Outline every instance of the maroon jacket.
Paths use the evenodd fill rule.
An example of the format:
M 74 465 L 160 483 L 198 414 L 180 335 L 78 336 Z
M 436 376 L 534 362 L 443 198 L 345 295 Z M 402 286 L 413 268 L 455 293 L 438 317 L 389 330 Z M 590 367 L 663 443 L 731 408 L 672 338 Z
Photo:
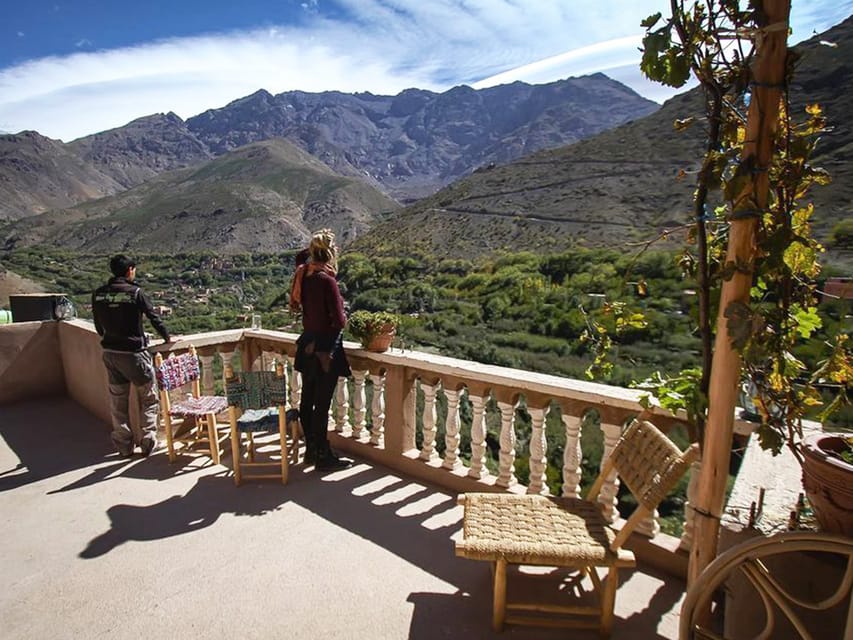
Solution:
M 301 299 L 303 316 L 302 321 L 304 331 L 314 334 L 337 334 L 342 331 L 346 323 L 343 300 L 337 283 L 333 276 L 323 271 L 319 271 L 312 274 L 306 274 L 302 282 Z

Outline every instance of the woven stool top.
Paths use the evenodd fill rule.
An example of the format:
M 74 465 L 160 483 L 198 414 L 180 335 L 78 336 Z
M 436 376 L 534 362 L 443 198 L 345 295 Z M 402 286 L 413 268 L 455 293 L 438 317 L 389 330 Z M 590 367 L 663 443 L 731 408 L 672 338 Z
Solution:
M 615 561 L 617 556 L 609 548 L 615 534 L 607 525 L 597 504 L 582 499 L 493 493 L 470 493 L 464 495 L 464 539 L 456 543 L 456 554 L 468 558 L 483 560 L 493 560 L 503 556 L 510 563 L 567 566 L 606 565 Z
M 171 405 L 170 414 L 178 416 L 196 416 L 219 413 L 228 407 L 228 403 L 225 397 L 217 396 L 201 396 L 197 398 L 193 397 L 182 400 Z

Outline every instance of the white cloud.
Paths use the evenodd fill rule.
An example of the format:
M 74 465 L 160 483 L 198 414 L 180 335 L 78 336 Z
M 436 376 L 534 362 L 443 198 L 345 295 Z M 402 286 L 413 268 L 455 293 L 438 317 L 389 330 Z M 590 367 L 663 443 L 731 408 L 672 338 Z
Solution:
M 337 90 L 393 94 L 410 87 L 440 90 L 464 83 L 479 87 L 516 80 L 542 82 L 601 71 L 659 102 L 673 92 L 641 79 L 638 69 L 641 18 L 657 11 L 668 12 L 668 1 L 578 3 L 560 0 L 339 0 L 348 21 L 324 16 L 321 2 L 304 0 L 304 22 L 298 27 L 283 25 L 256 30 L 159 41 L 140 46 L 35 60 L 0 70 L 0 127 L 9 130 L 33 129 L 64 140 L 122 125 L 135 117 L 172 110 L 185 119 L 263 88 L 274 93 L 295 89 L 310 91 Z M 840 21 L 853 11 L 853 0 L 833 4 L 825 1 L 805 3 L 795 3 L 792 22 L 795 40 L 803 39 Z

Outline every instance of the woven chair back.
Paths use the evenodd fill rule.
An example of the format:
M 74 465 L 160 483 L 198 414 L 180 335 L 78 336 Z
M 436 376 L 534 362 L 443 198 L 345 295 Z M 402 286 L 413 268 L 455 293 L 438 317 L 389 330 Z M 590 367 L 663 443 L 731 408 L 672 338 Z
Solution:
M 196 380 L 200 378 L 200 370 L 199 359 L 197 355 L 193 353 L 187 353 L 179 355 L 172 354 L 168 358 L 164 359 L 160 365 L 156 367 L 156 373 L 158 386 L 161 390 L 170 391 Z
M 635 420 L 622 435 L 611 455 L 619 478 L 626 484 L 638 503 L 652 510 L 665 498 L 695 459 L 697 452 L 694 446 L 683 452 L 665 435 L 650 422 Z
M 287 404 L 287 382 L 285 377 L 273 371 L 251 371 L 249 372 L 240 372 L 233 378 L 226 380 L 226 394 L 229 405 L 236 406 L 244 410 L 255 409 L 262 409 L 273 406 Z

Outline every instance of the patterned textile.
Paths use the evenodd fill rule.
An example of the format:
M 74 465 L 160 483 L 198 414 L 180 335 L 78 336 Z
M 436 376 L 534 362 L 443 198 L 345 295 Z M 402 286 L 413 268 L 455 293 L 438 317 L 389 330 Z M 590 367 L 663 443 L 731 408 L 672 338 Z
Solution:
M 160 389 L 168 391 L 182 386 L 199 378 L 200 374 L 199 360 L 197 356 L 188 353 L 180 355 L 171 355 L 165 359 L 156 372 L 158 385 Z
M 287 401 L 287 393 L 286 378 L 278 376 L 274 371 L 261 371 L 259 372 L 240 372 L 235 379 L 226 381 L 226 393 L 229 405 L 238 406 L 244 410 L 253 409 L 263 409 L 275 405 L 284 405 Z
M 250 409 L 244 412 L 237 421 L 237 427 L 240 432 L 252 432 L 278 430 L 278 409 L 272 408 L 270 409 Z
M 226 398 L 219 396 L 202 396 L 197 398 L 191 397 L 181 401 L 172 404 L 170 414 L 178 416 L 189 415 L 198 415 L 217 414 L 226 409 L 228 405 Z

